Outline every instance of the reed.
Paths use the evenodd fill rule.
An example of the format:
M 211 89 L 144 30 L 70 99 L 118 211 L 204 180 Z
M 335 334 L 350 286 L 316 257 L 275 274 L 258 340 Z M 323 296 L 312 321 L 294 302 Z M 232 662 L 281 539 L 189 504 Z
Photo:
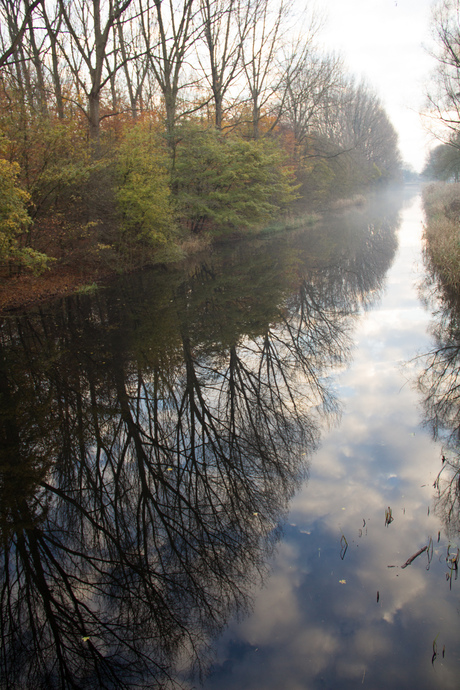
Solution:
M 423 200 L 426 222 L 424 229 L 425 254 L 431 269 L 447 287 L 456 291 L 460 290 L 460 184 L 444 183 L 437 183 L 426 186 L 423 193 Z

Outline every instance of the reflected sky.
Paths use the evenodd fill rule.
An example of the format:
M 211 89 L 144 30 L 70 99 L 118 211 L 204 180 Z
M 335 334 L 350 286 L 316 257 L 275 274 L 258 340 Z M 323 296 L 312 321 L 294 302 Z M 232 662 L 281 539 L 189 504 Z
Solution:
M 402 211 L 398 253 L 388 274 L 385 291 L 378 302 L 357 321 L 353 337 L 356 345 L 351 366 L 337 373 L 337 394 L 344 408 L 340 424 L 323 433 L 321 447 L 312 460 L 308 481 L 294 498 L 268 582 L 256 598 L 252 616 L 241 622 L 232 624 L 220 638 L 212 673 L 204 683 L 206 690 L 230 688 L 304 690 L 320 688 L 457 688 L 460 668 L 460 581 L 446 580 L 448 539 L 441 521 L 434 513 L 434 483 L 441 466 L 441 447 L 424 427 L 420 394 L 414 384 L 423 361 L 415 357 L 433 347 L 429 329 L 431 316 L 418 299 L 418 287 L 423 277 L 420 243 L 422 216 L 420 197 L 414 198 Z M 429 548 L 404 569 L 405 562 L 426 544 Z M 385 525 L 386 510 L 392 520 Z
M 424 273 L 420 255 L 421 212 L 419 199 L 403 207 L 398 253 L 396 231 L 402 198 L 383 194 L 364 207 L 331 216 L 311 228 L 225 247 L 171 268 L 129 275 L 96 295 L 67 298 L 0 322 L 0 681 L 8 688 L 157 688 L 196 687 L 215 647 L 216 651 L 205 688 L 393 688 L 453 688 L 458 670 L 458 581 L 446 579 L 447 530 L 453 536 L 454 520 L 444 529 L 432 506 L 442 450 L 430 435 L 440 396 L 426 403 L 419 377 L 431 348 L 460 338 L 448 325 L 460 323 L 447 309 L 441 325 L 430 327 L 431 307 L 423 308 L 417 296 Z M 455 358 L 448 379 L 433 366 L 424 388 L 442 392 L 455 390 L 458 366 Z M 443 425 L 456 420 L 456 399 L 445 396 Z M 426 550 L 405 568 L 407 560 L 424 546 Z
M 267 569 L 293 496 L 302 485 L 325 422 L 340 417 L 341 404 L 334 389 L 335 372 L 350 360 L 353 333 L 360 311 L 377 302 L 396 250 L 397 208 L 372 206 L 336 216 L 312 228 L 232 245 L 173 267 L 129 275 L 93 295 L 76 295 L 0 321 L 0 674 L 5 687 L 101 689 L 175 687 L 178 672 L 205 669 L 212 642 L 234 615 L 246 616 Z

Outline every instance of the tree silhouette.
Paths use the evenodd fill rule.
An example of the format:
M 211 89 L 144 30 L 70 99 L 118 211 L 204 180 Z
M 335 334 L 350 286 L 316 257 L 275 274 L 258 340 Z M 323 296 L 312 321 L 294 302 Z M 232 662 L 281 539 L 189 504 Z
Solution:
M 308 459 L 318 442 L 323 417 L 339 411 L 327 374 L 350 356 L 350 329 L 355 314 L 377 294 L 394 251 L 393 228 L 361 223 L 353 243 L 345 232 L 339 242 L 327 241 L 327 256 L 311 255 L 313 246 L 328 237 L 328 231 L 275 244 L 276 262 L 267 245 L 253 244 L 244 262 L 240 248 L 197 264 L 187 272 L 144 273 L 126 277 L 117 287 L 90 296 L 69 298 L 55 306 L 6 320 L 0 332 L 0 489 L 2 553 L 1 578 L 1 687 L 67 688 L 166 687 L 176 684 L 180 668 L 199 671 L 205 663 L 211 639 L 235 613 L 244 613 L 251 605 L 251 590 L 263 576 L 291 496 L 308 471 Z

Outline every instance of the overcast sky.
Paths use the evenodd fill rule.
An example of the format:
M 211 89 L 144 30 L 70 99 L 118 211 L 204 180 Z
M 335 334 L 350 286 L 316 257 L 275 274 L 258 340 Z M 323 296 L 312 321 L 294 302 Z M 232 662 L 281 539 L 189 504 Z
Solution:
M 349 72 L 364 79 L 377 93 L 399 135 L 400 149 L 404 160 L 419 170 L 423 167 L 430 139 L 424 131 L 419 114 L 423 106 L 426 83 L 434 67 L 434 62 L 425 49 L 430 43 L 430 19 L 433 0 L 316 0 L 316 6 L 326 17 L 326 23 L 321 33 L 320 40 L 326 51 L 334 51 L 343 56 Z

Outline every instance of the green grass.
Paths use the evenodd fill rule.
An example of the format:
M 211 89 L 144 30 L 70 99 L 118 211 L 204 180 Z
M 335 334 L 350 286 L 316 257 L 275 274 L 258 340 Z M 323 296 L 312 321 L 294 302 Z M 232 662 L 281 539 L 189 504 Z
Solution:
M 317 223 L 320 219 L 320 215 L 313 213 L 308 213 L 308 214 L 293 218 L 279 221 L 264 227 L 260 233 L 261 235 L 278 233 L 282 231 L 299 229 L 305 227 L 310 227 Z
M 99 289 L 97 284 L 95 283 L 91 283 L 93 284 L 88 284 L 80 286 L 76 291 L 76 294 L 84 295 L 88 295 L 93 294 Z

